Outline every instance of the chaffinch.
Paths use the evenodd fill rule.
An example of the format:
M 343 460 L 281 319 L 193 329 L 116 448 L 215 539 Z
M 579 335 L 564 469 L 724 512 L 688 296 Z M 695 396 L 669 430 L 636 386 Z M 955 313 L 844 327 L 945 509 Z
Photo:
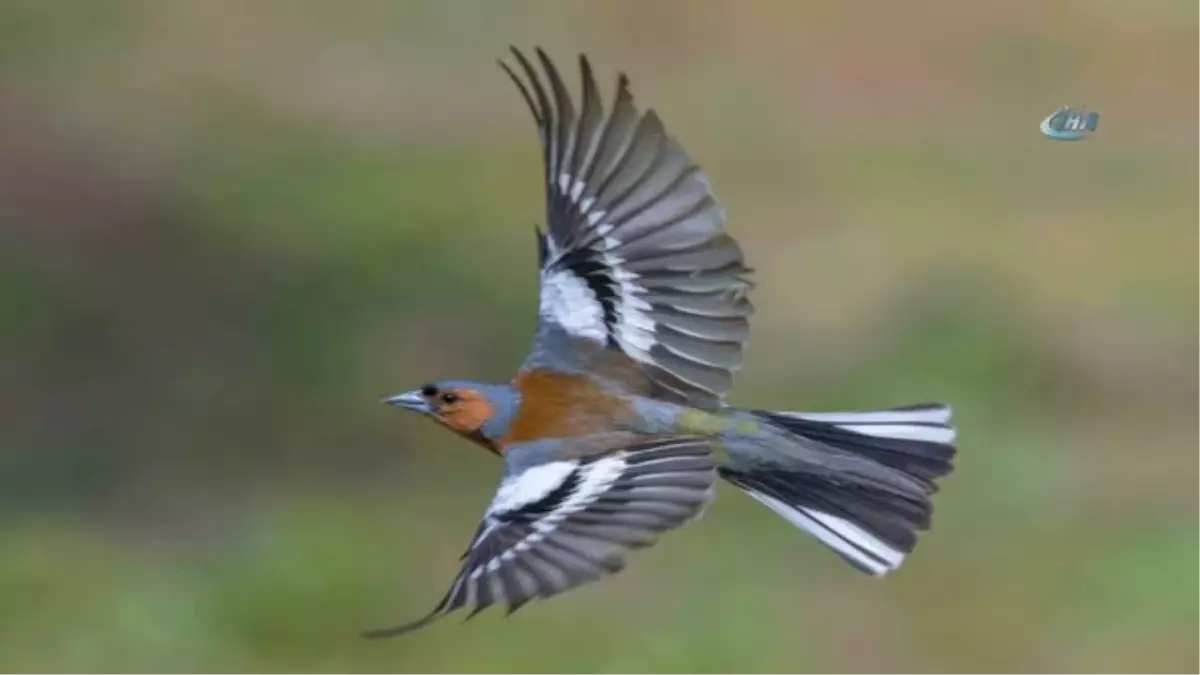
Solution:
M 373 637 L 407 633 L 464 606 L 474 613 L 503 602 L 510 614 L 535 597 L 545 598 L 623 569 L 623 551 L 651 545 L 659 534 L 697 518 L 711 500 L 718 477 L 734 485 L 868 574 L 883 575 L 897 568 L 916 543 L 916 532 L 929 528 L 935 480 L 951 472 L 955 433 L 947 405 L 923 404 L 872 412 L 812 413 L 737 409 L 723 401 L 740 364 L 752 306 L 746 296 L 751 284 L 739 245 L 724 230 L 724 213 L 705 176 L 652 110 L 640 115 L 623 74 L 607 116 L 589 62 L 581 55 L 582 92 L 577 110 L 554 64 L 540 48 L 536 52 L 545 79 L 520 51 L 512 49 L 522 76 L 501 61 L 537 122 L 543 154 L 547 197 L 547 232 L 538 231 L 541 284 L 539 318 L 531 353 L 512 381 L 500 385 L 448 379 L 385 399 L 392 405 L 418 412 L 503 458 L 504 474 L 448 592 L 432 612 L 415 622 L 367 633 Z

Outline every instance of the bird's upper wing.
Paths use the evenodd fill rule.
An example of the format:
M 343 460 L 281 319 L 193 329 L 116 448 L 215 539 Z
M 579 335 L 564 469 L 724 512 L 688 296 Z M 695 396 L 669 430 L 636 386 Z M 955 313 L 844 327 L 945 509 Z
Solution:
M 474 606 L 471 616 L 493 604 L 506 603 L 510 614 L 535 597 L 548 597 L 623 569 L 622 551 L 652 545 L 658 534 L 681 525 L 697 516 L 712 497 L 715 469 L 708 439 L 688 436 L 641 437 L 633 442 L 628 435 L 613 434 L 611 442 L 599 435 L 566 442 L 551 455 L 558 458 L 517 469 L 522 462 L 522 446 L 511 447 L 505 456 L 508 470 L 464 558 L 463 566 L 443 600 L 426 616 L 415 622 L 367 633 L 371 638 L 398 635 L 423 627 L 443 615 L 466 606 Z M 576 443 L 592 454 L 573 458 L 571 445 Z
M 732 372 L 740 367 L 752 307 L 745 294 L 751 286 L 739 245 L 724 232 L 724 211 L 712 194 L 707 178 L 677 141 L 668 135 L 654 110 L 641 115 L 635 106 L 624 74 L 619 79 L 615 101 L 606 116 L 587 57 L 581 55 L 582 97 L 577 112 L 555 66 L 539 48 L 537 55 L 545 74 L 545 83 L 525 55 L 512 49 L 525 79 L 501 62 L 525 98 L 538 126 L 544 155 L 548 232 L 539 236 L 541 272 L 540 325 L 529 366 L 554 366 L 570 360 L 582 339 L 624 352 L 671 398 L 708 408 L 719 403 L 731 385 Z

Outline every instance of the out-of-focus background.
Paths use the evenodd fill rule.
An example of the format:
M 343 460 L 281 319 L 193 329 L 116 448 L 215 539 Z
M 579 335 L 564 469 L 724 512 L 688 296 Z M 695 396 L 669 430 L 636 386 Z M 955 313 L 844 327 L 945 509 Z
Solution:
M 0 473 L 0 669 L 134 671 L 1192 671 L 1197 668 L 1197 5 L 1193 2 L 637 2 L 603 3 L 381 2 L 8 2 L 0 3 L 0 210 L 4 377 Z M 534 224 L 542 219 L 539 149 L 526 107 L 494 61 L 509 45 L 544 45 L 577 83 L 571 59 L 586 50 L 610 95 L 619 69 L 708 171 L 757 276 L 755 331 L 732 403 L 782 409 L 863 409 L 934 399 L 953 403 L 961 432 L 958 468 L 938 496 L 935 526 L 899 573 L 881 582 L 864 576 L 757 504 L 725 487 L 707 517 L 637 555 L 626 573 L 504 618 L 493 610 L 465 624 L 454 617 L 409 638 L 367 643 L 357 631 L 419 616 L 441 597 L 498 479 L 498 460 L 424 421 L 378 404 L 379 397 L 443 376 L 506 379 L 524 356 L 536 311 Z M 1101 112 L 1098 132 L 1082 143 L 1051 142 L 1037 132 L 1041 118 L 1069 103 Z

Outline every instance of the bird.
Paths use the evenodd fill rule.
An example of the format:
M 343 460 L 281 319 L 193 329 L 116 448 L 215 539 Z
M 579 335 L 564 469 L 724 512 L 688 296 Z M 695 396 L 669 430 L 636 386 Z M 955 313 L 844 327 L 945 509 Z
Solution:
M 503 459 L 502 477 L 446 593 L 434 609 L 415 621 L 363 633 L 370 638 L 408 634 L 460 609 L 470 617 L 496 604 L 511 614 L 532 600 L 548 598 L 622 570 L 629 552 L 655 544 L 660 535 L 698 519 L 712 501 L 719 480 L 732 485 L 815 538 L 862 572 L 880 577 L 898 568 L 930 523 L 937 480 L 953 471 L 956 431 L 948 404 L 926 403 L 858 412 L 784 412 L 731 406 L 725 399 L 742 361 L 754 307 L 747 296 L 754 285 L 740 245 L 725 229 L 725 213 L 705 174 L 652 109 L 638 110 L 623 71 L 607 111 L 586 53 L 578 56 L 582 93 L 573 100 L 554 62 L 540 46 L 532 59 L 513 46 L 512 64 L 498 60 L 533 116 L 540 140 L 546 201 L 545 230 L 536 228 L 540 282 L 538 315 L 531 352 L 508 383 L 445 379 L 385 399 L 385 403 L 420 414 Z

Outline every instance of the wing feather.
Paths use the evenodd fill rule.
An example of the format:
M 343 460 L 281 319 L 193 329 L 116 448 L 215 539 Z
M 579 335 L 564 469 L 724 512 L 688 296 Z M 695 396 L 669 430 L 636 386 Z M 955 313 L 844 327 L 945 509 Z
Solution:
M 587 457 L 553 461 L 553 470 L 539 470 L 539 465 L 509 475 L 502 483 L 447 594 L 428 615 L 407 624 L 366 633 L 367 637 L 384 637 L 412 632 L 455 610 L 470 607 L 470 617 L 495 604 L 506 604 L 510 614 L 534 598 L 546 598 L 624 569 L 624 552 L 652 545 L 661 533 L 679 527 L 697 517 L 711 499 L 716 475 L 709 439 L 686 436 L 659 436 L 608 446 Z M 516 464 L 520 447 L 510 449 L 505 460 Z M 547 490 L 547 476 L 557 477 L 558 483 Z
M 724 232 L 724 214 L 703 171 L 669 133 L 653 109 L 642 114 L 634 104 L 626 76 L 620 75 L 612 108 L 606 113 L 588 58 L 579 56 L 582 86 L 578 112 L 557 68 L 542 49 L 536 52 L 541 71 L 517 49 L 511 50 L 524 77 L 505 65 L 536 121 L 542 143 L 547 199 L 547 233 L 539 236 L 542 289 L 539 332 L 526 367 L 585 368 L 580 341 L 618 351 L 635 363 L 663 397 L 700 407 L 719 406 L 741 361 L 752 306 L 745 296 L 752 287 L 739 245 Z M 707 325 L 695 316 L 713 319 Z

